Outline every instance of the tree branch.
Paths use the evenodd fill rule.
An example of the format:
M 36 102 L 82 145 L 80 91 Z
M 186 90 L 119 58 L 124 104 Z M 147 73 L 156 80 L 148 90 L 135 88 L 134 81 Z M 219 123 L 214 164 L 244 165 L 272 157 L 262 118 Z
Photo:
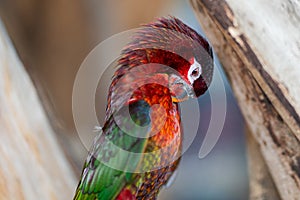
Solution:
M 261 0 L 243 2 L 218 0 L 191 0 L 194 9 L 205 32 L 215 49 L 227 75 L 246 121 L 260 147 L 261 151 L 282 199 L 290 200 L 300 198 L 300 153 L 299 132 L 300 128 L 299 105 L 300 92 L 299 83 L 300 71 L 298 70 L 300 46 L 296 46 L 299 36 L 292 31 L 299 30 L 298 23 L 294 23 L 291 18 L 297 18 L 297 13 L 292 13 L 288 16 L 286 12 L 279 13 L 280 2 L 283 6 L 294 1 L 291 0 L 281 1 L 277 0 L 268 5 Z M 290 30 L 282 34 L 280 28 Z M 295 43 L 289 47 L 284 45 Z M 300 8 L 295 5 L 295 9 Z
M 68 162 L 63 152 L 58 144 L 54 133 L 50 125 L 36 91 L 30 79 L 18 57 L 1 21 L 0 24 L 0 119 L 0 131 L 1 135 L 0 156 L 1 154 L 0 171 L 1 178 L 0 185 L 0 199 L 69 199 L 72 197 L 76 184 L 74 175 Z

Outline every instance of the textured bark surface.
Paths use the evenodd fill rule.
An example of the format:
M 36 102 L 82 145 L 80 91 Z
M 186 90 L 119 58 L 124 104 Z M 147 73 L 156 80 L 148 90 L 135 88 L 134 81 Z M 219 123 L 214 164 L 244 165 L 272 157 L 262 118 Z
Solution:
M 68 156 L 69 160 L 79 176 L 82 168 L 82 163 L 86 156 L 86 149 L 83 147 L 73 126 L 72 109 L 71 110 L 73 82 L 78 68 L 92 46 L 92 34 L 90 15 L 87 11 L 86 1 L 78 0 L 27 0 L 23 1 L 7 0 L 0 0 L 0 16 L 14 45 L 23 64 L 34 83 L 36 89 L 53 128 L 54 128 L 62 147 Z
M 250 184 L 249 182 L 250 190 L 250 194 L 249 199 L 252 200 L 280 200 L 280 198 L 277 190 L 272 179 L 265 162 L 261 154 L 259 146 L 255 139 L 254 140 L 253 135 L 251 132 L 249 128 L 247 128 L 246 131 L 247 144 L 248 158 L 248 163 L 250 179 Z
M 0 106 L 0 167 L 0 199 L 28 199 L 32 200 L 39 199 L 71 199 L 76 185 L 75 178 L 68 162 L 56 139 L 56 136 L 51 127 L 42 105 L 38 97 L 36 90 L 18 57 L 14 48 L 6 33 L 4 26 L 0 23 Z
M 257 0 L 237 5 L 235 1 L 213 0 L 192 0 L 191 3 L 208 38 L 212 44 L 219 58 L 230 81 L 239 105 L 253 136 L 258 143 L 276 186 L 282 199 L 300 199 L 300 156 L 299 129 L 300 125 L 299 108 L 299 84 L 294 84 L 299 82 L 299 68 L 297 63 L 300 63 L 300 46 L 296 45 L 299 37 L 299 23 L 294 23 L 293 19 L 299 21 L 297 12 L 289 12 L 289 17 L 286 12 L 279 13 L 279 2 L 283 5 L 294 3 L 293 9 L 299 9 L 299 4 L 295 1 L 274 1 L 267 3 L 263 0 Z M 285 28 L 292 32 L 281 33 Z M 284 45 L 294 43 L 291 47 Z M 267 38 L 266 41 L 260 38 Z

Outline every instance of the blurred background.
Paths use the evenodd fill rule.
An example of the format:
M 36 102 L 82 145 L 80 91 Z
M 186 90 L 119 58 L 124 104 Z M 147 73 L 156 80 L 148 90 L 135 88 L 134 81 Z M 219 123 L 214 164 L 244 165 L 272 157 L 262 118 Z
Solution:
M 86 149 L 82 144 L 75 129 L 72 114 L 72 89 L 77 70 L 86 56 L 97 44 L 115 34 L 129 29 L 136 28 L 141 24 L 153 21 L 156 17 L 165 16 L 170 14 L 179 18 L 201 33 L 201 29 L 187 0 L 154 0 L 150 1 L 142 0 L 128 0 L 124 1 L 110 0 L 51 0 L 0 0 L 0 16 L 4 22 L 22 60 L 37 88 L 41 97 L 45 103 L 45 108 L 57 133 L 58 138 L 70 161 L 78 178 L 87 153 Z M 223 76 L 227 97 L 227 108 L 226 119 L 223 131 L 217 144 L 210 154 L 203 159 L 198 158 L 199 150 L 209 124 L 211 107 L 208 93 L 199 99 L 199 103 L 201 111 L 201 118 L 198 133 L 193 143 L 184 155 L 179 168 L 177 177 L 171 187 L 164 190 L 160 195 L 160 199 L 185 199 L 192 200 L 196 199 L 213 200 L 241 200 L 248 199 L 248 183 L 246 149 L 244 138 L 244 124 L 243 119 L 224 75 Z M 97 95 L 107 96 L 105 92 L 99 90 Z M 98 102 L 103 106 L 106 102 Z M 211 88 L 218 91 L 218 88 Z M 217 61 L 217 66 L 221 69 Z

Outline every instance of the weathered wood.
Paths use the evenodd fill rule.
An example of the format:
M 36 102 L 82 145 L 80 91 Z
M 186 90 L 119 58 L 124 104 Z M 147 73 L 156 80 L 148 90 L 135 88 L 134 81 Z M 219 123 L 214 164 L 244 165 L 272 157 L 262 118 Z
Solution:
M 249 57 L 252 65 L 249 65 L 249 69 L 278 112 L 284 117 L 284 120 L 298 138 L 300 140 L 300 77 L 300 69 L 298 66 L 300 62 L 300 2 L 296 0 L 256 0 L 240 3 L 235 0 L 227 0 L 228 4 L 232 10 L 234 26 L 227 27 L 229 32 L 233 38 L 240 47 L 242 53 Z M 241 41 L 245 40 L 245 42 L 238 43 L 239 39 Z
M 300 34 L 296 35 L 294 33 L 282 35 L 277 29 L 281 29 L 275 25 L 282 25 L 281 21 L 288 18 L 281 15 L 276 16 L 278 11 L 274 5 L 268 7 L 264 0 L 255 0 L 255 8 L 251 7 L 250 2 L 237 2 L 244 5 L 238 6 L 232 1 L 216 0 L 191 0 L 192 4 L 199 18 L 199 20 L 207 36 L 211 42 L 218 56 L 231 83 L 234 92 L 246 121 L 260 146 L 264 158 L 269 168 L 274 181 L 282 199 L 300 199 L 300 156 L 299 129 L 300 125 L 299 108 L 299 87 L 293 84 L 299 82 L 299 69 L 298 65 L 300 57 L 298 56 L 299 48 L 294 45 L 289 49 L 281 43 L 286 40 L 287 44 L 296 43 L 300 40 L 295 40 Z M 287 30 L 299 30 L 299 26 L 287 20 Z M 276 64 L 271 60 L 276 56 L 282 59 L 281 65 Z M 258 39 L 263 34 L 267 34 L 263 37 L 270 37 L 269 42 L 265 42 Z M 260 14 L 260 18 L 250 17 L 245 20 L 246 16 L 254 16 L 258 13 L 267 13 L 263 16 Z M 268 21 L 272 21 L 269 25 L 266 31 L 263 29 Z M 276 42 L 277 40 L 281 40 L 275 46 L 272 41 Z M 280 1 L 274 1 L 275 5 Z M 288 66 L 288 70 L 282 71 Z M 288 78 L 282 78 L 286 74 Z M 273 61 L 279 62 L 277 58 Z M 255 18 L 257 21 L 250 21 Z M 258 30 L 257 27 L 264 27 Z M 289 55 L 290 52 L 295 55 Z M 291 62 L 285 62 L 291 59 Z
M 0 134 L 0 177 L 0 199 L 26 199 L 30 200 L 39 199 L 71 199 L 76 185 L 75 178 L 68 162 L 58 143 L 41 104 L 36 91 L 31 81 L 17 55 L 10 40 L 9 39 L 2 23 L 0 21 Z
M 3 21 L 20 58 L 34 83 L 37 91 L 50 122 L 55 131 L 63 149 L 72 163 L 73 168 L 76 170 L 76 175 L 79 177 L 86 154 L 86 150 L 83 146 L 75 130 L 73 122 L 71 104 L 72 106 L 72 91 L 74 79 L 81 62 L 91 49 L 92 43 L 96 39 L 91 35 L 102 35 L 90 30 L 93 22 L 89 17 L 94 16 L 89 12 L 87 14 L 88 5 L 87 1 L 77 0 L 28 0 L 22 1 L 0 0 L 0 17 Z
M 250 182 L 249 181 L 250 190 L 249 199 L 252 200 L 280 200 L 280 198 L 277 190 L 275 186 L 272 178 L 269 172 L 265 162 L 262 156 L 259 148 L 260 148 L 258 144 L 255 139 L 254 139 L 250 129 L 247 126 L 246 131 L 247 146 L 248 158 L 249 176 Z

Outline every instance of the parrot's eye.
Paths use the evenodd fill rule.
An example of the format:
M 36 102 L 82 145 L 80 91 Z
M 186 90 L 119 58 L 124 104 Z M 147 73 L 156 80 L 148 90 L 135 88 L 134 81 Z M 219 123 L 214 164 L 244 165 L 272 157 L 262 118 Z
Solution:
M 198 77 L 199 73 L 199 68 L 197 68 L 193 70 L 191 75 L 195 77 Z
M 202 72 L 202 70 L 201 66 L 197 61 L 195 58 L 193 58 L 192 63 L 188 71 L 188 79 L 192 85 L 194 81 L 199 78 Z

